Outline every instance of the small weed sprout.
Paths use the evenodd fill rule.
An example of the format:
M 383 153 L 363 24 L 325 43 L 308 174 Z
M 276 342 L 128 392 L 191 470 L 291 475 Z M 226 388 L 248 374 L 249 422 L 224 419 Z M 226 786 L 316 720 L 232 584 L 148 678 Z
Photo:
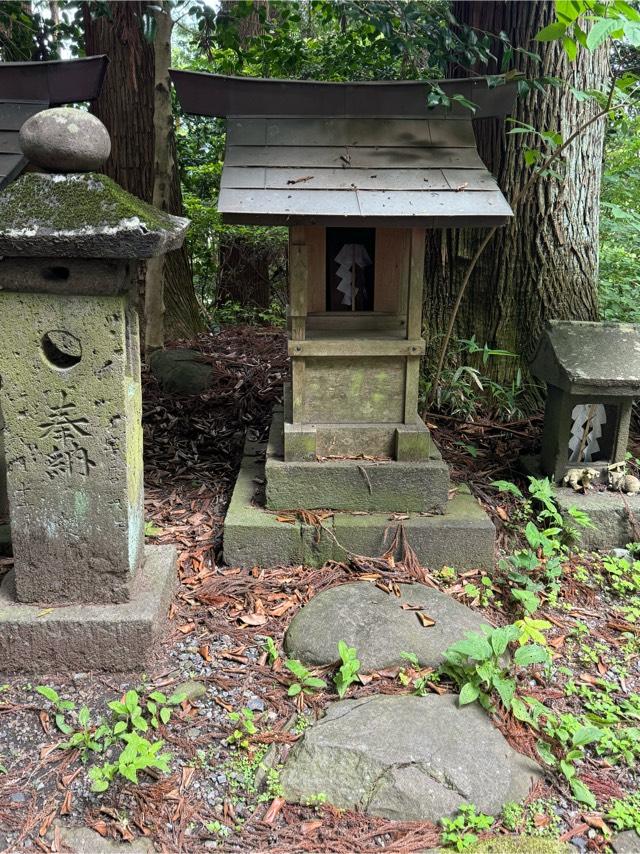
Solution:
M 72 701 L 61 698 L 55 690 L 47 686 L 37 686 L 35 690 L 52 704 L 54 712 L 54 719 L 57 727 L 63 734 L 68 735 L 73 731 L 72 727 L 65 721 L 65 714 L 75 709 L 75 705 Z
M 459 852 L 463 852 L 475 844 L 478 840 L 477 832 L 488 830 L 494 825 L 495 819 L 482 813 L 478 813 L 475 806 L 465 804 L 460 807 L 457 815 L 454 819 L 444 818 L 440 820 L 443 830 L 441 837 L 442 844 Z
M 289 687 L 288 692 L 288 696 L 293 697 L 301 693 L 310 694 L 315 690 L 322 689 L 327 687 L 326 681 L 318 677 L 313 676 L 311 671 L 304 666 L 298 659 L 287 659 L 284 663 L 285 667 L 293 674 L 295 680 Z
M 360 667 L 360 662 L 357 656 L 356 648 L 349 647 L 343 640 L 338 642 L 338 651 L 342 662 L 338 672 L 333 679 L 338 694 L 341 700 L 345 696 L 350 685 L 357 681 Z
M 248 749 L 250 742 L 250 738 L 258 732 L 257 726 L 254 721 L 254 713 L 250 708 L 243 707 L 240 711 L 228 713 L 231 721 L 237 724 L 233 732 L 227 739 L 227 744 L 239 746 L 244 749 Z
M 268 636 L 264 639 L 263 649 L 267 655 L 267 659 L 270 665 L 273 666 L 279 658 L 279 652 L 277 648 L 276 644 L 272 637 Z

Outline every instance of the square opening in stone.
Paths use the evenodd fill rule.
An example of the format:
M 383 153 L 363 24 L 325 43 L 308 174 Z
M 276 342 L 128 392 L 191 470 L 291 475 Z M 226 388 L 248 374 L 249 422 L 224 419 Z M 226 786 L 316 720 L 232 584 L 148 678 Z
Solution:
M 374 311 L 374 303 L 375 228 L 326 228 L 327 311 Z
M 613 404 L 606 404 L 594 402 L 588 402 L 574 405 L 571 415 L 572 423 L 568 446 L 568 462 L 573 463 L 606 462 L 612 460 L 619 417 L 619 407 Z

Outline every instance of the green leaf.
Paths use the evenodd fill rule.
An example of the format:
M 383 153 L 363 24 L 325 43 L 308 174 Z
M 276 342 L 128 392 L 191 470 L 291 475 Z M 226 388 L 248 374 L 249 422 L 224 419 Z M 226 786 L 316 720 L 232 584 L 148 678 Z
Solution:
M 159 691 L 154 691 L 149 695 L 149 699 L 158 703 L 162 703 L 163 704 L 167 702 L 167 698 L 165 694 Z
M 327 685 L 326 681 L 320 678 L 316 677 L 307 677 L 304 681 L 305 686 L 309 687 L 318 688 L 325 688 Z
M 514 495 L 519 498 L 523 498 L 523 495 L 520 489 L 514 484 L 508 481 L 502 480 L 496 480 L 498 481 L 493 481 L 490 485 L 502 492 L 506 492 Z
M 292 697 L 298 695 L 302 689 L 301 683 L 294 683 L 289 687 L 288 692 L 288 696 Z
M 517 629 L 513 626 L 505 626 L 507 627 L 498 628 L 493 631 L 490 639 L 491 645 L 496 656 L 501 656 L 505 651 L 510 642 L 517 640 L 519 633 Z
M 548 663 L 550 656 L 549 652 L 543 647 L 537 644 L 530 644 L 519 648 L 515 653 L 514 658 L 515 663 L 519 666 L 528 666 L 541 663 Z
M 518 697 L 514 697 L 511 702 L 511 710 L 515 718 L 523 722 L 531 724 L 532 721 L 525 704 Z
M 135 717 L 132 717 L 131 721 L 134 727 L 138 730 L 144 732 L 148 731 L 148 725 L 145 719 L 139 715 Z
M 113 728 L 114 735 L 118 735 L 127 730 L 127 723 L 124 721 L 117 721 Z
M 471 682 L 467 682 L 461 689 L 459 697 L 459 705 L 463 706 L 475 701 L 479 696 L 480 692 L 478 687 Z
M 551 766 L 555 766 L 557 763 L 557 761 L 551 750 L 550 746 L 545 742 L 541 740 L 537 740 L 536 745 L 537 751 L 542 761 Z
M 120 715 L 128 715 L 128 711 L 126 706 L 122 702 L 118 701 L 112 701 L 107 704 L 110 709 Z
M 125 702 L 126 710 L 130 713 L 134 713 L 138 705 L 139 697 L 136 691 L 131 690 L 126 693 L 125 698 Z
M 71 726 L 68 725 L 65 721 L 63 714 L 55 714 L 55 722 L 57 727 L 63 734 L 67 735 L 73 731 Z
M 171 715 L 171 711 L 167 708 L 161 708 L 160 711 L 160 719 L 165 726 L 169 722 Z
M 502 677 L 494 677 L 493 684 L 500 697 L 501 700 L 506 709 L 510 709 L 515 692 L 515 682 L 514 680 Z
M 572 38 L 564 37 L 562 41 L 564 49 L 570 61 L 574 61 L 577 56 L 577 44 Z
M 593 25 L 587 35 L 586 43 L 588 50 L 595 50 L 599 45 L 603 43 L 608 36 L 620 27 L 620 21 L 616 19 L 601 18 Z
M 563 37 L 567 28 L 567 24 L 557 21 L 548 25 L 538 32 L 535 37 L 535 41 L 544 42 L 553 41 Z
M 591 809 L 596 809 L 597 803 L 595 797 L 589 788 L 578 779 L 572 779 L 570 782 L 571 791 L 578 802 L 586 804 Z
M 84 729 L 89 723 L 90 717 L 90 713 L 89 709 L 84 705 L 80 710 L 78 714 L 78 720 L 80 724 Z
M 58 693 L 53 689 L 49 687 L 45 686 L 36 686 L 36 692 L 37 692 L 48 700 L 53 703 L 57 703 L 59 699 Z
M 580 726 L 574 733 L 572 737 L 572 744 L 575 746 L 584 746 L 595 741 L 599 741 L 604 734 L 602 730 L 594 726 Z

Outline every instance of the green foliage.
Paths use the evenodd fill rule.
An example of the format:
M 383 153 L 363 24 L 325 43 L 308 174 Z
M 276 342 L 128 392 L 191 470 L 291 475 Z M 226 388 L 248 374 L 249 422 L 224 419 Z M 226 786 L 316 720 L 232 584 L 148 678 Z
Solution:
M 162 740 L 152 742 L 140 736 L 138 732 L 147 732 L 149 728 L 158 729 L 161 724 L 167 724 L 171 716 L 171 707 L 178 705 L 184 699 L 184 695 L 173 694 L 169 699 L 162 692 L 154 691 L 144 701 L 136 690 L 127 691 L 123 700 L 110 701 L 106 704 L 113 714 L 111 720 L 92 721 L 89 707 L 83 706 L 75 713 L 75 704 L 69 700 L 62 699 L 55 690 L 47 686 L 37 686 L 35 690 L 51 704 L 57 728 L 69 738 L 60 744 L 59 749 L 78 749 L 82 762 L 87 762 L 95 754 L 113 754 L 109 761 L 91 767 L 88 771 L 94 793 L 106 791 L 118 775 L 137 784 L 137 773 L 148 768 L 154 768 L 164 772 L 168 771 L 171 754 L 160 752 L 164 744 Z
M 125 732 L 120 736 L 127 746 L 119 753 L 116 763 L 107 762 L 100 766 L 93 766 L 89 772 L 89 776 L 93 783 L 91 791 L 102 792 L 108 789 L 115 777 L 119 775 L 133 783 L 138 784 L 138 773 L 149 768 L 154 768 L 164 773 L 168 773 L 171 754 L 160 752 L 164 744 L 162 740 L 151 742 L 134 732 Z
M 428 683 L 429 678 L 433 681 L 437 681 L 439 677 L 435 674 L 431 673 L 430 667 L 425 674 L 421 667 L 417 655 L 411 652 L 400 652 L 400 658 L 408 662 L 410 666 L 409 668 L 403 667 L 398 674 L 398 678 L 401 684 L 406 687 L 412 686 L 414 695 L 421 696 L 426 696 L 430 691 Z
M 555 806 L 554 802 L 548 799 L 537 799 L 529 803 L 522 803 L 511 802 L 504 805 L 502 812 L 502 822 L 505 828 L 511 832 L 517 832 L 529 836 L 557 838 L 561 830 L 562 823 Z M 544 822 L 539 821 L 544 816 Z
M 508 710 L 512 709 L 515 697 L 516 684 L 506 657 L 509 644 L 519 640 L 522 632 L 515 624 L 499 628 L 482 627 L 484 633 L 468 632 L 464 639 L 450 646 L 444 653 L 445 663 L 440 667 L 440 672 L 450 677 L 460 689 L 459 704 L 464 705 L 477 700 L 486 709 L 490 711 L 493 707 L 492 695 L 497 694 L 503 706 Z M 536 664 L 548 663 L 550 659 L 549 653 L 544 647 L 537 644 L 527 644 L 517 649 L 514 655 L 514 665 L 525 667 Z
M 614 799 L 607 805 L 607 809 L 604 816 L 605 820 L 612 825 L 617 831 L 621 832 L 629 830 L 633 830 L 640 835 L 640 793 L 633 793 L 621 799 Z
M 263 648 L 267 655 L 267 658 L 270 665 L 274 665 L 279 658 L 279 652 L 275 643 L 272 637 L 268 636 L 264 640 Z
M 462 852 L 474 845 L 478 840 L 477 832 L 489 830 L 496 821 L 493 817 L 477 812 L 474 805 L 465 804 L 460 806 L 457 816 L 453 819 L 445 818 L 440 820 L 443 830 L 441 837 L 441 843 L 446 847 Z
M 310 694 L 315 690 L 326 688 L 327 684 L 325 680 L 313 676 L 312 671 L 308 670 L 298 659 L 288 659 L 284 662 L 284 666 L 292 673 L 296 680 L 289 687 L 288 694 L 291 698 L 301 693 Z
M 614 592 L 619 596 L 624 597 L 640 593 L 640 561 L 636 560 L 630 561 L 625 558 L 612 555 L 605 555 L 602 560 L 602 566 L 605 584 Z
M 349 647 L 343 640 L 338 642 L 338 650 L 341 661 L 341 665 L 333 680 L 340 699 L 344 698 L 350 685 L 357 681 L 360 667 L 360 662 L 357 657 L 357 653 L 356 648 Z
M 441 374 L 435 399 L 435 407 L 470 421 L 485 413 L 503 420 L 519 417 L 524 413 L 519 404 L 525 391 L 520 370 L 511 384 L 505 385 L 495 381 L 484 370 L 491 361 L 498 359 L 514 359 L 516 355 L 510 352 L 478 345 L 474 336 L 470 339 L 453 339 L 449 347 L 446 363 Z M 421 377 L 420 396 L 426 400 L 431 395 L 431 383 L 427 376 Z
M 251 736 L 255 735 L 258 731 L 254 721 L 254 711 L 244 706 L 240 711 L 229 713 L 229 719 L 237 725 L 233 732 L 227 739 L 227 743 L 235 745 L 245 749 L 249 748 Z

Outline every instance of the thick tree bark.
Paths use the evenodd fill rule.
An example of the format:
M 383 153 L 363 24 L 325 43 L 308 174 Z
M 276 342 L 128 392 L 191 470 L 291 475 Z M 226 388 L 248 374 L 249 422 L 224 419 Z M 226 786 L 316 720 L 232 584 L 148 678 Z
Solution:
M 169 2 L 163 2 L 153 13 L 156 24 L 156 30 L 154 44 L 155 76 L 154 99 L 154 181 L 152 201 L 155 206 L 165 211 L 169 209 L 170 203 L 171 173 L 174 166 L 170 142 L 172 131 L 172 115 L 169 71 L 171 56 L 171 35 L 173 26 Z M 164 270 L 165 264 L 163 256 L 158 256 L 147 261 L 145 288 L 145 350 L 147 354 L 164 346 Z
M 542 178 L 517 209 L 512 223 L 497 232 L 473 274 L 458 317 L 455 334 L 465 339 L 475 335 L 478 343 L 509 350 L 529 358 L 546 319 L 596 319 L 597 313 L 598 233 L 600 181 L 605 123 L 595 123 L 566 152 L 565 179 Z M 543 0 L 532 2 L 454 2 L 454 14 L 459 22 L 495 33 L 505 30 L 514 45 L 541 53 L 542 62 L 519 56 L 515 65 L 529 77 L 557 76 L 579 89 L 601 89 L 609 73 L 606 49 L 591 53 L 581 49 L 577 62 L 569 63 L 559 42 L 538 44 L 532 40 L 539 30 L 554 19 L 553 3 Z M 436 354 L 465 270 L 484 233 L 479 230 L 431 231 L 428 238 L 425 296 L 425 318 L 430 356 Z M 534 92 L 518 100 L 512 117 L 540 129 L 559 131 L 565 139 L 599 109 L 593 102 L 578 102 L 564 89 L 546 85 L 544 93 Z M 508 128 L 496 119 L 474 121 L 479 151 L 509 200 L 523 186 L 529 173 L 523 160 L 523 135 L 507 136 Z M 519 365 L 516 359 L 498 359 L 486 367 L 498 381 L 511 381 Z M 465 74 L 461 69 L 452 69 L 454 77 Z
M 109 17 L 97 7 L 92 14 L 91 4 L 83 3 L 86 54 L 91 55 L 106 53 L 110 59 L 107 75 L 100 96 L 92 105 L 92 110 L 105 124 L 111 136 L 112 150 L 104 171 L 128 191 L 151 203 L 154 196 L 155 162 L 155 131 L 154 124 L 156 64 L 154 46 L 144 38 L 141 22 L 146 4 L 141 2 L 113 2 L 109 4 Z M 165 256 L 163 268 L 166 311 L 164 321 L 166 334 L 173 337 L 194 337 L 204 326 L 201 311 L 194 292 L 188 254 L 185 246 Z M 167 127 L 171 160 L 168 212 L 182 215 L 182 202 L 179 176 L 175 163 L 175 143 L 172 125 Z

